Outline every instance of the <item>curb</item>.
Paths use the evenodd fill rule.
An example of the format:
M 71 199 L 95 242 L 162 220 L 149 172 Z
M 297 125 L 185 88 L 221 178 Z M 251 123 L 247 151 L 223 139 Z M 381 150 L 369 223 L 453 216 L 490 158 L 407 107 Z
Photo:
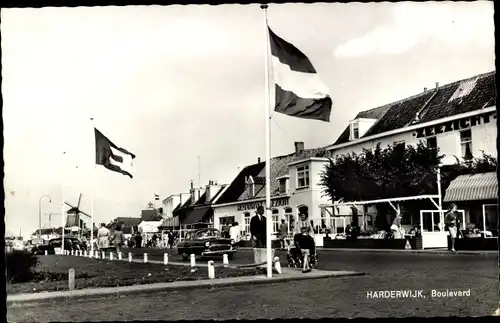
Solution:
M 44 300 L 67 299 L 77 298 L 81 299 L 99 296 L 113 296 L 118 297 L 125 294 L 129 295 L 134 294 L 139 294 L 152 291 L 157 292 L 163 292 L 173 290 L 195 289 L 221 287 L 250 285 L 267 284 L 312 279 L 317 279 L 333 277 L 362 276 L 366 274 L 362 272 L 344 271 L 313 271 L 313 275 L 303 274 L 299 271 L 293 275 L 294 270 L 287 270 L 288 276 L 273 276 L 271 279 L 261 275 L 257 276 L 249 276 L 226 278 L 174 282 L 115 287 L 84 289 L 69 291 L 44 292 L 32 294 L 20 294 L 7 296 L 6 305 L 8 306 L 32 303 L 37 303 Z
M 454 253 L 445 249 L 445 250 L 418 250 L 413 249 L 409 250 L 405 249 L 373 249 L 351 248 L 329 248 L 317 247 L 317 251 L 328 252 L 334 252 L 338 251 L 347 252 L 362 252 L 385 253 L 406 253 L 433 254 L 438 254 L 455 255 L 459 254 L 474 255 L 487 255 L 498 254 L 498 251 L 492 250 L 482 250 L 478 251 L 466 250 L 459 250 Z M 253 249 L 244 247 L 238 249 L 247 250 L 251 250 Z

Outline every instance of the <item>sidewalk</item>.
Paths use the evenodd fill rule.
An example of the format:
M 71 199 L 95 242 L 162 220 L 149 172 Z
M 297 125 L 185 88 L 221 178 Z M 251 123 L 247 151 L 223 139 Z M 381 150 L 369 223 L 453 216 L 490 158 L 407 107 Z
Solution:
M 326 278 L 331 277 L 360 276 L 366 273 L 347 271 L 332 271 L 314 270 L 308 273 L 302 273 L 300 269 L 282 268 L 282 274 L 274 274 L 270 279 L 265 276 L 249 276 L 190 281 L 180 281 L 168 283 L 160 283 L 140 285 L 114 287 L 82 289 L 78 290 L 49 292 L 32 293 L 12 295 L 7 295 L 7 306 L 23 303 L 38 302 L 45 300 L 61 299 L 103 296 L 118 296 L 122 294 L 129 294 L 149 292 L 162 292 L 170 290 L 190 289 L 208 287 L 238 286 L 245 285 L 265 284 L 298 280 Z
M 445 248 L 439 249 L 427 249 L 423 250 L 419 249 L 418 250 L 412 249 L 372 249 L 350 248 L 329 248 L 317 247 L 317 250 L 323 252 L 333 252 L 337 251 L 348 252 L 365 252 L 388 253 L 410 253 L 433 254 L 445 254 L 454 255 L 458 254 L 475 255 L 495 255 L 499 252 L 495 250 L 466 250 L 453 252 L 449 251 Z M 252 248 L 243 247 L 238 249 L 247 250 L 252 250 Z

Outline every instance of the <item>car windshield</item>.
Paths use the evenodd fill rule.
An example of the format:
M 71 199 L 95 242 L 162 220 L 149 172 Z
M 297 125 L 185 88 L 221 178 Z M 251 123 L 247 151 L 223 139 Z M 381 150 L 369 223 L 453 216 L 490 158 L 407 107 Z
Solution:
M 208 230 L 200 231 L 196 233 L 196 238 L 199 239 L 205 239 L 216 238 L 220 238 L 220 233 L 219 231 L 214 229 L 215 230 Z

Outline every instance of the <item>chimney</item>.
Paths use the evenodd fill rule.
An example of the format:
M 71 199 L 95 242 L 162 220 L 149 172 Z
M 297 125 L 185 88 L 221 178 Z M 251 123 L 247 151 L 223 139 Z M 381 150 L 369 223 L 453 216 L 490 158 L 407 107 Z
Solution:
M 191 189 L 191 191 L 194 187 L 194 185 L 193 180 L 190 181 Z
M 440 89 L 439 88 L 439 82 L 436 82 L 436 90 Z
M 297 155 L 303 152 L 304 150 L 304 142 L 296 142 L 294 143 L 295 147 L 295 154 Z
M 427 88 L 425 86 L 423 91 L 425 92 L 423 93 L 427 92 Z
M 258 157 L 258 163 L 261 163 L 261 159 L 262 158 Z

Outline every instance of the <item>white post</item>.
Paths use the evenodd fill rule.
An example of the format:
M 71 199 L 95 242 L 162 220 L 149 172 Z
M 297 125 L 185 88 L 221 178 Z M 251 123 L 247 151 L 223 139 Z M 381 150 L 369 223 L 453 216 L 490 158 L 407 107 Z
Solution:
M 275 257 L 274 260 L 275 268 L 279 275 L 280 274 L 282 273 L 281 268 L 279 257 Z
M 68 279 L 68 284 L 69 290 L 74 290 L 75 288 L 75 271 L 72 267 L 70 270 L 69 268 Z
M 144 263 L 147 263 L 148 261 L 148 257 L 147 253 L 144 253 L 143 259 L 144 257 L 143 261 L 144 259 Z
M 87 250 L 84 250 L 84 257 L 87 257 Z
M 483 204 L 482 207 L 483 215 L 482 213 L 483 225 L 483 234 L 485 238 L 486 236 L 486 221 L 485 210 L 486 212 L 485 207 L 486 205 Z
M 266 242 L 267 264 L 267 277 L 272 277 L 272 254 L 271 241 L 272 221 L 270 209 L 271 204 L 270 177 L 270 135 L 270 100 L 269 77 L 269 40 L 267 18 L 267 10 L 268 6 L 264 4 L 260 6 L 264 11 L 265 43 L 264 65 L 265 85 L 265 101 L 264 105 L 265 113 L 265 128 L 266 158 L 265 166 L 266 186 Z
M 72 257 L 74 254 L 74 250 L 72 248 L 71 253 Z
M 90 236 L 91 242 L 91 250 L 93 253 L 94 247 L 93 241 L 94 237 L 94 215 L 95 193 L 95 184 L 96 157 L 95 155 L 96 151 L 94 146 L 94 157 L 92 173 L 91 177 L 92 183 L 92 188 L 91 209 L 91 222 L 90 226 L 91 232 Z M 95 127 L 93 120 L 95 118 L 90 118 L 94 140 L 94 145 L 96 144 Z
M 95 258 L 98 259 L 99 257 L 99 253 L 96 249 L 95 254 Z
M 48 254 L 48 251 L 46 249 L 45 251 L 45 256 L 49 255 Z
M 167 265 L 168 263 L 168 253 L 164 253 L 164 265 Z
M 122 260 L 122 253 L 121 250 L 118 254 L 118 260 Z
M 62 197 L 62 202 L 61 207 L 62 221 L 61 248 L 63 255 L 65 250 L 64 247 L 65 226 L 66 212 L 65 214 L 64 187 L 64 181 L 66 172 L 64 171 L 66 170 L 65 165 L 65 156 L 66 152 L 63 152 L 62 163 L 62 173 L 63 173 L 62 177 L 63 179 L 61 183 L 61 187 L 62 193 L 61 191 Z
M 227 254 L 223 254 L 223 261 L 224 267 L 228 267 L 229 263 L 228 259 L 228 255 Z
M 129 252 L 128 255 L 128 261 L 131 262 L 132 262 L 132 253 Z
M 211 260 L 209 261 L 208 262 L 208 275 L 209 279 L 214 279 L 215 277 L 215 271 L 214 262 L 215 261 Z
M 109 259 L 112 260 L 113 260 L 113 252 L 110 252 L 110 256 Z
M 83 256 L 83 251 L 81 249 L 79 252 L 80 256 Z
M 191 267 L 195 267 L 196 263 L 195 265 L 195 256 L 196 255 L 192 254 L 190 256 L 190 263 Z

